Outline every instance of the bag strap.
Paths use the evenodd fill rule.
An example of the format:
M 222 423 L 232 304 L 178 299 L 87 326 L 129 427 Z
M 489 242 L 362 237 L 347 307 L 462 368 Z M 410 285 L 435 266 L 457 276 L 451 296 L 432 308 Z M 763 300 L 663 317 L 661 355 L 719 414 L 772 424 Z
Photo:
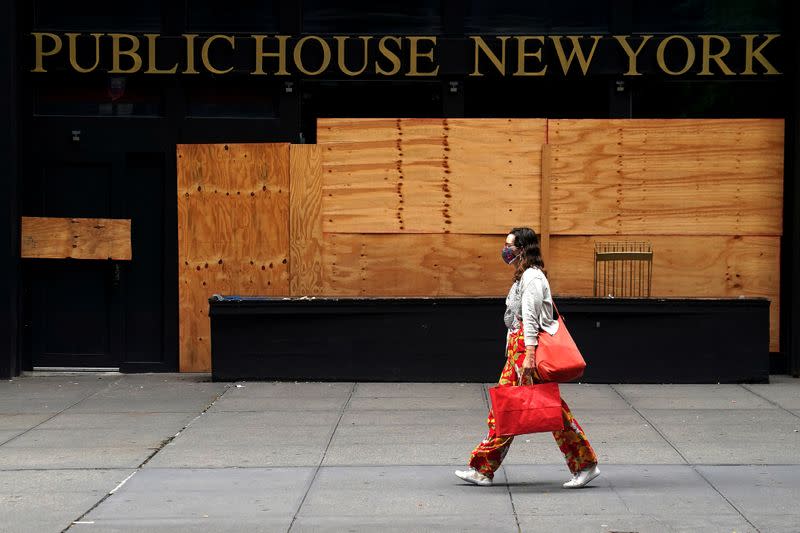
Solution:
M 556 313 L 556 315 L 553 320 L 557 320 L 562 317 L 561 313 L 559 312 L 555 303 L 555 299 L 552 297 L 552 293 L 551 295 L 551 299 L 553 304 L 553 307 Z

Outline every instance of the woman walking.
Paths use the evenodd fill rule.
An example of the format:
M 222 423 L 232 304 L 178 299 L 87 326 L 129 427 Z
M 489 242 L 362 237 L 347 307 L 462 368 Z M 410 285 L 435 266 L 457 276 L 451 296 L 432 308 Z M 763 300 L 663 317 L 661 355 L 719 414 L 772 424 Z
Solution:
M 524 383 L 542 383 L 536 368 L 535 354 L 540 330 L 552 335 L 557 331 L 559 325 L 553 314 L 554 307 L 549 284 L 546 276 L 538 237 L 531 228 L 514 228 L 508 235 L 502 251 L 503 260 L 508 264 L 516 267 L 513 284 L 506 299 L 505 323 L 508 329 L 506 354 L 507 359 L 499 380 L 499 386 L 513 386 Z M 563 484 L 565 488 L 582 488 L 600 474 L 595 453 L 583 431 L 567 405 L 562 399 L 563 430 L 554 431 L 553 435 L 566 460 L 573 478 Z M 468 470 L 458 470 L 454 473 L 463 480 L 478 485 L 491 485 L 495 472 L 499 467 L 513 440 L 512 436 L 498 436 L 495 432 L 495 421 L 491 409 L 487 421 L 489 432 L 485 439 L 472 451 Z

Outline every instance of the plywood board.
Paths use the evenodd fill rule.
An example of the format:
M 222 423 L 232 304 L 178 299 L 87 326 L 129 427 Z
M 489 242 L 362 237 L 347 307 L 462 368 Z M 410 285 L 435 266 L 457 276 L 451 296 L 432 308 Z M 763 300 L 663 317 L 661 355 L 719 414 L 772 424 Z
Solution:
M 536 225 L 539 219 L 541 147 L 545 139 L 545 121 L 540 119 L 401 119 L 389 120 L 319 119 L 318 139 L 323 155 L 323 230 L 328 233 L 452 233 L 497 234 L 519 225 Z
M 651 242 L 653 247 L 652 297 L 718 298 L 723 297 L 766 297 L 770 299 L 770 351 L 779 351 L 780 267 L 780 238 L 772 236 L 647 236 L 639 235 L 622 238 L 602 236 L 552 236 L 550 248 L 551 260 L 546 264 L 554 293 L 560 295 L 591 296 L 593 292 L 594 274 L 594 243 L 598 241 L 607 242 L 631 240 Z
M 65 258 L 95 260 L 132 260 L 131 220 L 127 219 L 21 217 L 21 258 L 42 258 L 61 259 Z
M 321 151 L 317 145 L 291 145 L 290 150 L 290 234 L 291 238 L 290 251 L 290 283 L 292 296 L 321 295 L 323 290 L 322 277 L 322 249 L 323 243 L 321 209 L 322 183 L 322 172 Z
M 694 120 L 551 120 L 549 125 L 551 149 L 551 233 L 564 235 L 665 234 L 698 235 L 780 235 L 782 231 L 783 121 L 774 119 L 740 119 Z
M 180 367 L 182 371 L 209 371 L 211 367 L 210 350 L 210 326 L 207 315 L 209 297 L 215 293 L 250 295 L 289 295 L 289 144 L 265 144 L 178 145 L 178 215 L 180 303 Z
M 502 262 L 500 253 L 506 235 L 430 234 L 326 234 L 323 256 L 324 276 L 324 294 L 332 296 L 505 296 L 512 282 L 513 270 Z

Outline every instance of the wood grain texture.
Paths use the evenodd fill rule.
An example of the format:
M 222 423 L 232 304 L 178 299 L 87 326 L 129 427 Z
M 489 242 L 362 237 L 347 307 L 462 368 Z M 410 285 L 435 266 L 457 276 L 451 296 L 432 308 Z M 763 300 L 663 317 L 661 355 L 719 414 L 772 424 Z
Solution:
M 127 219 L 21 217 L 21 258 L 40 258 L 61 259 L 65 258 L 93 260 L 132 260 L 131 220 Z
M 323 258 L 324 272 L 324 294 L 328 296 L 505 296 L 511 284 L 512 270 L 500 260 L 500 251 L 506 235 L 430 234 L 329 234 L 325 235 Z
M 542 257 L 546 263 L 549 257 L 550 235 L 550 223 L 551 211 L 550 207 L 551 185 L 551 146 L 545 143 L 542 147 L 541 191 L 540 210 L 540 220 L 538 232 Z
M 317 145 L 291 145 L 290 150 L 290 283 L 292 296 L 313 295 L 321 295 L 323 290 L 322 275 L 322 249 L 323 243 L 321 206 L 322 188 L 322 173 L 321 150 Z
M 213 293 L 249 295 L 289 295 L 289 144 L 265 144 L 178 145 L 178 231 L 180 266 L 179 271 L 180 371 L 210 371 L 210 326 L 207 315 L 209 298 Z
M 631 240 L 650 241 L 653 246 L 652 297 L 716 298 L 721 297 L 756 296 L 770 298 L 770 351 L 779 351 L 780 267 L 780 236 L 646 236 L 640 235 L 622 238 L 603 236 L 552 236 L 550 249 L 551 259 L 546 265 L 554 293 L 558 295 L 592 296 L 593 292 L 594 260 L 594 245 L 596 241 L 609 242 Z
M 539 222 L 541 149 L 545 136 L 545 121 L 540 119 L 396 119 L 392 120 L 356 119 L 319 119 L 318 141 L 323 153 L 323 230 L 327 233 L 451 233 L 498 234 L 518 225 L 533 225 Z
M 551 172 L 551 233 L 566 235 L 630 235 L 634 234 L 729 235 L 780 235 L 782 231 L 783 120 L 774 119 L 668 120 L 551 120 L 549 126 L 552 147 Z

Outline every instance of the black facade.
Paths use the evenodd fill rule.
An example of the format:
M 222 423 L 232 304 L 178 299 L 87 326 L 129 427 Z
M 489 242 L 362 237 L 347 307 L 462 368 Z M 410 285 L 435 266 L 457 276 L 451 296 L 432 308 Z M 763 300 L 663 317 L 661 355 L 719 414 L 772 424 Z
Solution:
M 479 0 L 412 0 L 400 3 L 350 1 L 333 4 L 319 0 L 258 2 L 250 0 L 169 2 L 146 0 L 131 4 L 3 1 L 4 46 L 0 58 L 3 74 L 3 118 L 0 246 L 0 377 L 36 367 L 117 367 L 124 371 L 175 371 L 178 366 L 178 305 L 176 175 L 176 143 L 252 142 L 314 143 L 317 117 L 418 117 L 693 118 L 749 117 L 786 119 L 784 236 L 782 262 L 781 353 L 773 355 L 773 372 L 800 373 L 800 118 L 800 55 L 797 36 L 800 13 L 793 1 L 767 1 L 644 3 L 625 0 L 532 3 Z M 551 75 L 537 78 L 493 75 L 491 63 L 481 64 L 486 76 L 472 76 L 472 35 L 482 35 L 496 47 L 498 35 L 565 35 L 654 35 L 654 39 L 677 33 L 698 42 L 701 34 L 725 35 L 732 42 L 731 69 L 743 72 L 743 34 L 781 34 L 769 54 L 781 75 L 728 76 L 668 75 L 643 56 L 641 76 L 624 76 L 626 65 L 624 54 L 604 54 L 591 74 Z M 247 60 L 250 34 L 293 36 L 290 44 L 312 34 L 334 43 L 333 35 L 437 36 L 437 76 L 347 76 L 334 70 L 313 76 L 293 70 L 289 76 L 253 76 Z M 241 36 L 244 53 L 231 55 L 224 47 L 211 48 L 209 62 L 232 67 L 230 74 L 78 74 L 63 60 L 53 61 L 47 73 L 33 73 L 35 32 L 158 34 L 161 43 L 159 65 L 164 69 L 181 58 L 185 34 Z M 19 216 L 132 218 L 134 258 L 132 262 L 19 259 Z M 357 65 L 361 55 L 353 48 L 346 63 Z M 87 37 L 80 45 L 89 53 L 93 42 Z M 321 59 L 310 50 L 308 66 Z

